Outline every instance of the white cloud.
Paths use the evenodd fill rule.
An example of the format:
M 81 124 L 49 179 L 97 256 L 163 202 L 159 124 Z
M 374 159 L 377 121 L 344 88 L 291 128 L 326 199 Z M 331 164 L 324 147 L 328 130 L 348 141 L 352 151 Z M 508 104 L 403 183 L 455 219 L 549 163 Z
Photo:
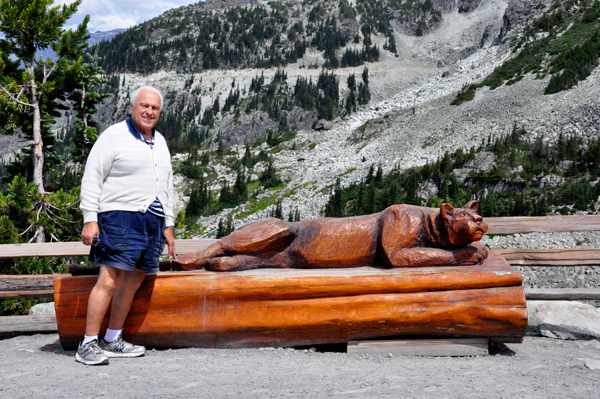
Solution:
M 89 32 L 102 31 L 106 31 L 121 28 L 128 28 L 160 15 L 170 9 L 199 2 L 196 0 L 83 0 L 76 14 L 67 23 L 66 28 L 75 28 L 83 19 L 85 15 L 90 15 L 90 21 L 88 25 Z M 71 4 L 74 0 L 55 0 L 55 5 L 64 4 Z
M 109 15 L 105 16 L 101 16 L 97 17 L 94 21 L 96 27 L 94 30 L 90 19 L 89 29 L 91 32 L 100 31 L 106 31 L 119 28 L 127 28 L 136 25 L 136 21 L 132 18 L 122 18 L 116 15 Z

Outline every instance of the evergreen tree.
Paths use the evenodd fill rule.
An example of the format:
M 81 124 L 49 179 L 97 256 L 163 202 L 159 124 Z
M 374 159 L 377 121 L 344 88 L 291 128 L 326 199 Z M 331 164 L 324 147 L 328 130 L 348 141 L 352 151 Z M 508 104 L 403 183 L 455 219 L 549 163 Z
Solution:
M 248 194 L 246 183 L 246 177 L 244 171 L 240 168 L 238 168 L 236 178 L 233 189 L 233 193 L 236 203 L 240 203 L 247 200 Z
M 369 69 L 365 68 L 362 74 L 362 78 L 363 82 L 359 84 L 358 91 L 358 103 L 362 105 L 367 104 L 370 100 L 370 96 L 368 76 L 368 70 Z
M 275 169 L 271 160 L 267 164 L 266 168 L 261 175 L 259 179 L 262 186 L 266 188 L 270 188 L 275 187 L 281 184 L 282 182 L 281 178 L 280 178 Z
M 193 187 L 190 194 L 190 198 L 187 205 L 185 210 L 185 214 L 187 218 L 196 217 L 200 216 L 207 207 L 209 205 L 206 196 L 206 188 L 205 184 L 203 180 L 202 180 Z
M 235 226 L 233 222 L 232 216 L 231 215 L 227 217 L 227 218 L 224 223 L 222 218 L 220 218 L 218 224 L 218 228 L 215 236 L 216 236 L 217 239 L 224 237 L 235 231 Z
M 102 94 L 97 92 L 98 86 L 107 81 L 100 77 L 104 72 L 101 68 L 95 67 L 89 64 L 83 63 L 83 59 L 81 56 L 68 73 L 73 78 L 69 80 L 75 83 L 75 89 L 70 97 L 73 99 L 73 107 L 76 112 L 78 117 L 76 123 L 74 134 L 71 140 L 73 148 L 72 156 L 74 161 L 78 162 L 82 166 L 79 173 L 83 175 L 85 164 L 93 145 L 97 139 L 97 129 L 98 123 L 90 117 L 98 111 L 97 106 L 109 94 Z
M 33 140 L 31 177 L 39 198 L 28 197 L 33 203 L 35 216 L 21 233 L 21 238 L 30 237 L 28 241 L 43 242 L 47 239 L 58 240 L 70 233 L 80 217 L 75 201 L 67 200 L 78 192 L 65 193 L 61 190 L 50 196 L 46 191 L 50 166 L 57 166 L 59 161 L 54 154 L 53 143 L 54 137 L 50 131 L 50 126 L 54 118 L 58 116 L 68 93 L 81 84 L 82 75 L 75 72 L 82 66 L 77 61 L 87 45 L 86 41 L 89 37 L 86 27 L 89 20 L 87 15 L 75 31 L 71 30 L 65 31 L 63 27 L 69 18 L 76 12 L 81 0 L 69 5 L 53 6 L 53 0 L 0 0 L 0 32 L 4 35 L 0 40 L 0 103 L 2 110 L 0 114 L 4 134 L 11 134 L 18 128 Z M 50 47 L 56 54 L 56 59 L 36 57 L 36 52 Z M 19 176 L 13 182 L 13 188 L 27 181 Z M 55 203 L 61 203 L 64 208 L 57 207 Z M 88 77 L 95 74 L 92 70 Z
M 81 0 L 76 1 L 70 5 L 52 7 L 54 0 L 24 0 L 18 1 L 0 0 L 0 30 L 4 36 L 0 41 L 1 54 L 0 69 L 2 73 L 2 81 L 0 85 L 0 102 L 4 105 L 8 119 L 14 121 L 26 114 L 32 119 L 30 124 L 33 137 L 33 180 L 39 193 L 45 194 L 43 174 L 44 166 L 44 145 L 42 141 L 42 125 L 49 122 L 44 105 L 60 96 L 64 91 L 64 82 L 62 78 L 87 45 L 86 40 L 90 37 L 87 31 L 88 15 L 75 31 L 62 29 L 66 22 L 78 10 Z M 56 61 L 49 57 L 36 59 L 36 52 L 49 47 L 58 55 Z M 7 124 L 4 130 L 9 132 L 18 126 Z M 11 57 L 17 59 L 18 63 L 13 62 Z
M 298 208 L 297 207 L 292 210 L 292 208 L 289 209 L 289 211 L 287 219 L 290 222 L 296 222 L 300 221 L 300 212 Z
M 339 178 L 337 178 L 335 185 L 333 189 L 333 193 L 326 207 L 325 212 L 325 216 L 330 217 L 340 217 L 344 216 L 343 207 L 344 209 L 343 199 L 342 194 L 343 196 L 341 185 Z
M 283 219 L 283 216 L 282 205 L 281 201 L 277 201 L 276 205 L 268 212 L 269 217 L 275 217 L 273 218 Z

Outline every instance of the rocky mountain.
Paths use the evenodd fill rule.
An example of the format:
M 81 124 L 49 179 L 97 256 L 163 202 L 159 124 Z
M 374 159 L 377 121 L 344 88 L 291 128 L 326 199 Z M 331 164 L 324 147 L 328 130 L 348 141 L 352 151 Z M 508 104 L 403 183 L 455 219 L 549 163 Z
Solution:
M 127 30 L 125 29 L 116 29 L 108 31 L 97 31 L 93 33 L 90 33 L 90 39 L 88 39 L 88 44 L 91 46 L 100 42 L 105 41 L 109 41 L 117 35 Z M 48 48 L 38 52 L 38 56 L 47 57 L 51 58 L 56 59 L 56 53 L 50 48 Z
M 106 31 L 97 31 L 93 33 L 90 34 L 90 38 L 88 41 L 88 45 L 93 45 L 98 43 L 102 41 L 109 41 L 117 35 L 126 31 L 126 29 L 112 29 L 114 30 Z

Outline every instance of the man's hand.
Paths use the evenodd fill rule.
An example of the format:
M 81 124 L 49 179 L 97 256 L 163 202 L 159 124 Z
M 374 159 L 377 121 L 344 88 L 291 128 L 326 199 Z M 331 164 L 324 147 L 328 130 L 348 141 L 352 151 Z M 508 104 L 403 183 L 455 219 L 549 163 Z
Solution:
M 174 258 L 175 258 L 176 254 L 175 249 L 175 244 L 173 228 L 166 228 L 164 232 L 164 235 L 166 239 L 166 243 L 168 247 L 168 256 Z
M 92 245 L 94 237 L 98 237 L 99 235 L 99 230 L 98 223 L 96 222 L 89 222 L 84 225 L 81 235 L 82 240 L 83 244 L 88 246 Z

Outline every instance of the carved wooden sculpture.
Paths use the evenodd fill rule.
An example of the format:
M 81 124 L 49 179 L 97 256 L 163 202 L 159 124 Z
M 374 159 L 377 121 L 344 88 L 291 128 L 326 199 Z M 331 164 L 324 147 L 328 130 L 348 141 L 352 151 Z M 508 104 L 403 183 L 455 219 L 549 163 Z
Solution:
M 124 327 L 124 338 L 149 347 L 217 347 L 226 348 L 310 345 L 322 343 L 342 343 L 351 340 L 401 336 L 434 337 L 484 337 L 503 342 L 520 342 L 527 331 L 527 310 L 521 275 L 510 267 L 499 254 L 488 254 L 484 247 L 473 242 L 479 240 L 488 229 L 477 212 L 477 202 L 471 201 L 463 208 L 455 209 L 447 203 L 436 209 L 404 205 L 393 206 L 377 214 L 352 218 L 315 220 L 291 223 L 270 219 L 250 224 L 213 244 L 204 251 L 179 257 L 176 262 L 184 269 L 206 268 L 210 271 L 169 272 L 147 277 L 138 291 Z M 88 297 L 97 276 L 59 278 L 54 281 L 55 303 L 60 340 L 65 349 L 75 349 L 84 332 Z M 371 265 L 392 267 L 388 268 L 359 267 Z M 234 271 L 230 273 L 215 273 L 209 270 Z M 270 267 L 289 268 L 277 270 L 261 269 Z
M 303 221 L 294 223 L 272 218 L 252 223 L 223 238 L 203 251 L 178 257 L 173 262 L 175 267 L 187 270 L 203 268 L 214 271 L 235 271 L 262 268 L 339 268 L 380 265 L 391 267 L 416 267 L 470 265 L 479 264 L 484 261 L 488 253 L 485 247 L 477 243 L 488 230 L 481 216 L 477 214 L 478 201 L 471 201 L 462 208 L 454 208 L 449 204 L 442 204 L 439 209 L 407 205 L 394 205 L 377 214 L 347 218 L 329 218 Z

